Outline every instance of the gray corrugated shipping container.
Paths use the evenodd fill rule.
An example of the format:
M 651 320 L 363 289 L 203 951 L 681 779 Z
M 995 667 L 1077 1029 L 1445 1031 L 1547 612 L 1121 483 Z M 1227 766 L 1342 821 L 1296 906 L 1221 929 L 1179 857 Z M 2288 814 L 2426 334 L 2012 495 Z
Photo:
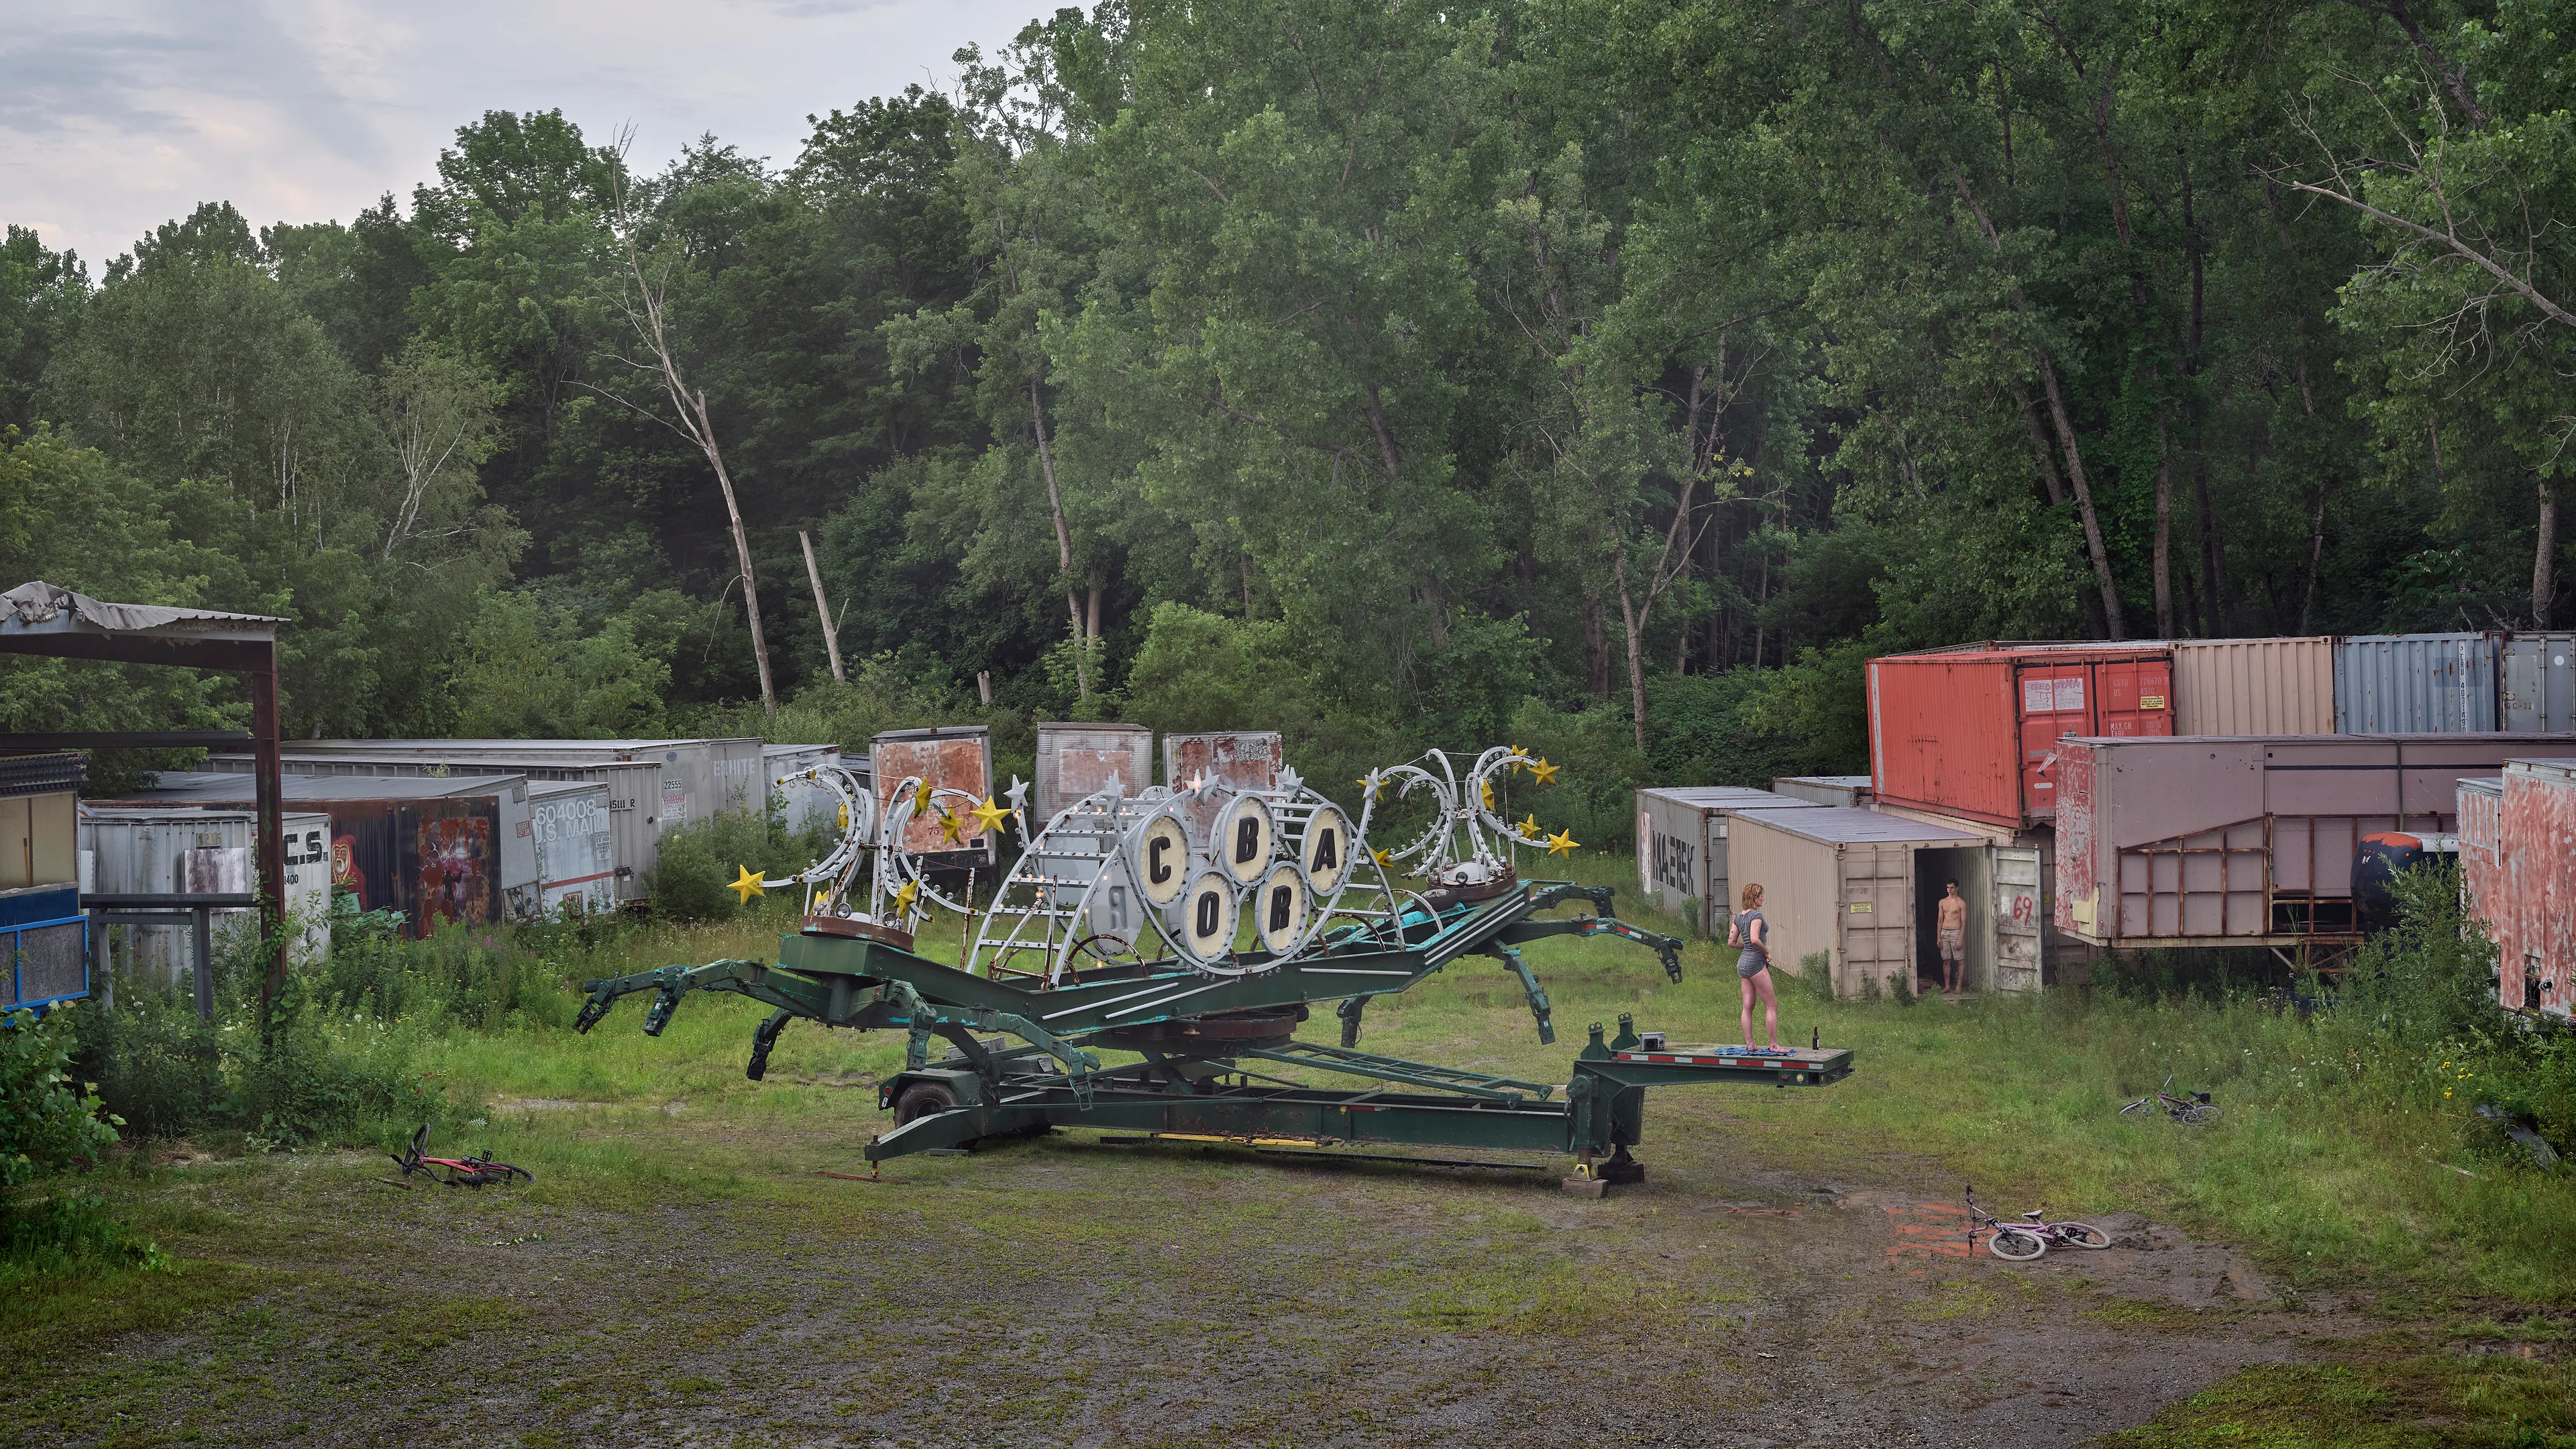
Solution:
M 2296 637 L 2173 641 L 2173 690 L 2175 698 L 2175 735 L 2280 735 L 2336 733 L 2336 640 L 2331 636 Z
M 2508 731 L 2576 731 L 2576 632 L 2517 632 L 2508 635 L 2501 646 L 2499 727 Z
M 362 905 L 369 910 L 399 900 L 418 931 L 433 931 L 440 920 L 473 922 L 530 917 L 538 911 L 536 858 L 527 780 L 518 774 L 424 777 L 283 776 L 286 804 L 324 809 L 331 817 L 335 847 L 343 840 L 376 854 L 369 872 L 376 900 L 361 890 Z M 135 791 L 123 803 L 160 807 L 173 805 L 248 806 L 253 800 L 254 780 L 227 772 L 161 772 L 153 788 Z
M 338 777 L 445 778 L 476 775 L 485 769 L 502 768 L 531 780 L 595 781 L 606 785 L 618 901 L 641 899 L 646 894 L 644 883 L 657 866 L 662 825 L 659 814 L 665 765 L 657 761 L 587 763 L 550 756 L 522 762 L 459 762 L 441 757 L 362 754 L 284 754 L 280 762 L 284 774 Z M 209 772 L 249 775 L 253 767 L 250 755 L 212 755 L 203 768 Z
M 833 792 L 803 776 L 809 771 L 837 767 L 841 762 L 838 746 L 811 744 L 766 744 L 761 750 L 763 790 L 782 797 L 782 822 L 791 833 L 817 824 L 837 833 L 839 798 Z
M 1824 807 L 1783 794 L 1746 787 L 1711 786 L 1640 789 L 1635 792 L 1639 889 L 1647 902 L 1668 913 L 1693 919 L 1704 933 L 1722 938 L 1731 910 L 1728 816 L 1736 811 L 1757 808 L 1791 809 Z
M 540 908 L 551 916 L 569 904 L 579 913 L 615 909 L 617 881 L 607 783 L 595 781 L 530 781 L 528 789 Z
M 232 857 L 224 863 L 249 888 L 254 812 L 248 810 L 130 807 L 84 805 L 79 814 L 80 889 L 83 894 L 173 893 L 186 889 L 186 865 L 190 853 L 207 849 Z M 292 943 L 294 958 L 307 963 L 327 959 L 329 943 L 331 827 L 327 813 L 288 810 L 282 817 L 288 912 L 298 931 Z M 92 928 L 130 932 L 120 956 L 129 967 L 144 967 L 176 986 L 193 973 L 192 929 L 185 925 Z M 217 930 L 255 929 L 249 909 L 213 911 Z
M 2337 648 L 2335 673 L 2336 733 L 2357 734 L 2493 732 L 2497 727 L 2497 635 L 2462 632 L 2345 638 Z
M 1153 783 L 1153 732 L 1145 725 L 1113 723 L 1040 722 L 1037 727 L 1032 831 L 1052 820 L 1059 811 L 1109 786 L 1113 775 L 1125 796 L 1132 797 Z
M 424 739 L 394 740 L 315 740 L 294 742 L 298 754 L 361 754 L 438 759 L 461 765 L 492 765 L 516 771 L 523 765 L 656 762 L 663 770 L 658 796 L 646 806 L 662 830 L 725 811 L 757 811 L 765 801 L 766 786 L 761 774 L 761 740 L 744 738 L 569 740 Z
M 1918 876 L 1959 880 L 1970 901 L 1966 985 L 1979 987 L 1980 958 L 1991 975 L 1993 910 L 1979 907 L 1975 883 L 1990 876 L 1994 852 L 1987 838 L 1866 810 L 1837 807 L 1745 811 L 1732 817 L 1732 874 L 1737 887 L 1751 881 L 1765 886 L 1764 914 L 1773 941 L 1775 970 L 1797 973 L 1808 954 L 1826 953 L 1832 992 L 1841 999 L 1863 996 L 1873 982 L 1881 992 L 1910 987 L 1927 952 L 1938 886 L 1928 895 L 1918 887 Z
M 1867 808 L 1875 802 L 1873 779 L 1868 775 L 1845 775 L 1841 776 L 1781 777 L 1774 779 L 1772 789 L 1776 793 L 1822 805 L 1858 808 Z

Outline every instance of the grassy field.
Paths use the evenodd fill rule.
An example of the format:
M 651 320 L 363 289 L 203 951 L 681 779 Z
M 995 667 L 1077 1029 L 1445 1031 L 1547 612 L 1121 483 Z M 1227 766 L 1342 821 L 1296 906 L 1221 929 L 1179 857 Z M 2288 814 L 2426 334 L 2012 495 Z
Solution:
M 351 1395 L 418 1392 L 424 1425 L 450 1405 L 512 1404 L 497 1442 L 982 1442 L 1003 1423 L 1109 1444 L 1144 1431 L 1171 1443 L 1534 1442 L 1571 1431 L 1638 1441 L 1638 1413 L 1701 1426 L 1758 1422 L 1780 1404 L 1836 1405 L 1844 1442 L 2072 1443 L 2045 1426 L 2082 1401 L 2085 1429 L 2130 1445 L 2575 1444 L 2576 1180 L 2482 1157 L 2466 1110 L 2397 1110 L 2364 1088 L 2375 1065 L 2333 1050 L 2340 1038 L 2251 1002 L 2063 990 L 2035 1000 L 1833 1003 L 1790 987 L 1781 1030 L 1858 1050 L 1857 1074 L 1822 1092 L 1671 1088 L 1648 1095 L 1643 1191 L 1591 1205 L 1555 1192 L 1560 1173 L 1334 1166 L 1059 1136 L 959 1158 L 903 1158 L 867 1185 L 857 1148 L 883 1126 L 873 1085 L 901 1065 L 902 1038 L 790 1026 L 761 1084 L 741 1075 L 760 1007 L 734 997 L 691 996 L 660 1040 L 641 1036 L 639 998 L 593 1032 L 404 1026 L 455 1110 L 441 1144 L 485 1147 L 538 1173 L 510 1195 L 397 1191 L 362 1152 L 131 1154 L 87 1181 L 182 1261 L 171 1271 L 10 1284 L 0 1328 L 25 1372 L 0 1391 L 0 1416 L 29 1442 L 173 1443 L 256 1427 L 263 1438 L 358 1443 Z M 1540 1047 L 1511 975 L 1478 959 L 1368 1010 L 1365 1049 L 1558 1082 L 1586 1024 L 1626 1013 L 1683 1041 L 1736 1038 L 1731 953 L 1694 941 L 1679 986 L 1631 945 L 1547 942 L 1528 953 L 1556 1004 L 1559 1044 Z M 1908 1213 L 1929 1221 L 1971 1180 L 1989 1205 L 2161 1225 L 2194 1246 L 2027 1271 L 1976 1260 L 1902 1258 Z M 773 932 L 751 922 L 626 941 L 627 968 L 775 951 Z M 2118 1115 L 2172 1072 L 2225 1108 L 2212 1128 Z M 2050 1388 L 1986 1361 L 2013 1344 L 2105 1367 Z M 1906 1405 L 1936 1409 L 1961 1437 L 1907 1437 Z M 1569 1414 L 1543 1385 L 1635 1410 Z M 952 921 L 923 932 L 927 951 L 954 959 Z M 1625 862 L 1603 858 L 1581 872 L 1629 886 Z

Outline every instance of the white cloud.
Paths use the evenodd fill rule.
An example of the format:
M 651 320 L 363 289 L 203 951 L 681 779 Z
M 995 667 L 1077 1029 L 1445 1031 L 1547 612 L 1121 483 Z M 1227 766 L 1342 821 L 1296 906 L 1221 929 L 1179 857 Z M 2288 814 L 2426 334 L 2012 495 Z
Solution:
M 781 164 L 796 155 L 807 117 L 914 84 L 946 85 L 955 48 L 972 41 L 989 49 L 1057 0 L 453 0 L 434 5 L 375 0 L 118 0 L 76 6 L 0 0 L 0 221 L 36 227 L 51 246 L 73 246 L 96 267 L 154 226 L 209 200 L 231 200 L 256 224 L 348 218 L 388 190 L 400 195 L 432 175 L 438 148 L 486 110 L 561 110 L 598 141 L 633 121 L 639 163 L 653 166 L 704 132 Z

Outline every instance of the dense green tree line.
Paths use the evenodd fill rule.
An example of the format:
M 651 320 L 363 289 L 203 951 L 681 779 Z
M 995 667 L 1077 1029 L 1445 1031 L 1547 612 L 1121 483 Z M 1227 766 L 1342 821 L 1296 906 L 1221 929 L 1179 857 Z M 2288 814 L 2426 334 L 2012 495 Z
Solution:
M 1132 0 L 1034 22 L 997 55 L 962 51 L 953 95 L 910 91 L 821 116 L 784 163 L 704 139 L 658 170 L 556 114 L 490 114 L 460 130 L 433 177 L 343 223 L 255 228 L 223 202 L 163 227 L 97 273 L 18 228 L 0 249 L 0 571 L 112 594 L 291 613 L 290 722 L 300 732 L 612 732 L 762 723 L 764 678 L 793 728 L 850 730 L 922 713 L 1286 725 L 1337 755 L 1520 735 L 1591 752 L 1608 774 L 1727 778 L 1857 765 L 1857 662 L 1869 652 L 1982 637 L 2140 637 L 2551 625 L 2576 361 L 2576 5 L 2567 0 L 2138 0 L 2090 8 L 1977 0 L 1530 0 L 1462 7 L 1271 0 Z M 0 715 L 20 727 L 173 687 L 20 667 L 0 678 Z M 849 681 L 834 683 L 805 538 Z M 224 714 L 217 686 L 155 707 Z

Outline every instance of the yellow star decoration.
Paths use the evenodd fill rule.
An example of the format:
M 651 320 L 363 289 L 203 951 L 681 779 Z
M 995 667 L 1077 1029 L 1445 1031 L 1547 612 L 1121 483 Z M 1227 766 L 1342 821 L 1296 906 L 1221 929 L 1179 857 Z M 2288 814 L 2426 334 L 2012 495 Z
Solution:
M 943 839 L 952 843 L 961 842 L 961 831 L 967 818 L 944 810 L 939 818 Z
M 932 805 L 934 788 L 931 782 L 925 778 L 920 781 L 914 794 L 914 809 L 916 813 L 926 812 Z
M 762 877 L 745 867 L 739 867 L 738 879 L 727 887 L 736 892 L 745 906 L 753 896 L 765 894 Z
M 978 833 L 991 832 L 998 834 L 1004 822 L 1009 819 L 1013 812 L 1006 808 L 1000 807 L 994 799 L 988 798 L 968 814 L 980 823 Z
M 1561 767 L 1550 764 L 1542 757 L 1537 763 L 1529 768 L 1538 782 L 1543 785 L 1552 784 L 1555 776 Z
M 1516 829 L 1524 836 L 1535 840 L 1543 833 L 1535 821 L 1534 813 L 1520 822 Z
M 1378 865 L 1383 866 L 1391 864 L 1391 849 L 1373 849 L 1371 853 L 1374 860 Z
M 850 811 L 846 803 L 838 806 L 836 810 L 837 822 L 837 828 L 846 831 L 850 822 Z
M 1512 745 L 1510 749 L 1510 757 L 1515 760 L 1527 759 L 1527 750 L 1523 747 Z
M 900 919 L 910 914 L 919 894 L 915 882 L 906 880 L 895 894 L 893 900 L 896 916 Z
M 1481 800 L 1484 807 L 1491 810 L 1495 804 L 1495 797 L 1491 782 L 1488 780 L 1481 783 Z
M 1550 855 L 1571 855 L 1579 844 L 1571 837 L 1570 832 L 1559 832 L 1548 837 L 1548 850 Z

